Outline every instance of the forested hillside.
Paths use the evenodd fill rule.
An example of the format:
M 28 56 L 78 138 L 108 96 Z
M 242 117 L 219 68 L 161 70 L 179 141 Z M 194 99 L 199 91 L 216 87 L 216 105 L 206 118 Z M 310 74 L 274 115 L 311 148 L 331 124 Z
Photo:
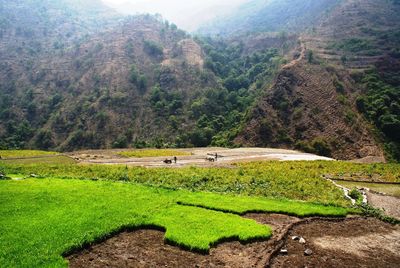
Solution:
M 30 147 L 46 149 L 70 150 L 82 148 L 92 148 L 138 146 L 206 146 L 212 143 L 223 145 L 231 144 L 234 136 L 230 131 L 237 129 L 245 111 L 253 102 L 257 92 L 271 77 L 280 64 L 282 56 L 287 50 L 294 38 L 273 36 L 259 37 L 257 47 L 248 46 L 251 42 L 203 39 L 194 39 L 174 25 L 156 16 L 147 15 L 131 17 L 121 17 L 99 4 L 94 10 L 95 0 L 83 6 L 70 1 L 21 1 L 3 5 L 2 10 L 5 16 L 2 38 L 1 54 L 4 58 L 0 75 L 0 88 L 1 146 L 7 148 L 19 148 Z M 21 19 L 17 14 L 26 14 Z
M 246 126 L 237 139 L 240 144 L 270 146 L 284 146 L 295 147 L 302 150 L 327 155 L 332 155 L 338 158 L 360 158 L 370 156 L 382 156 L 381 150 L 384 149 L 387 159 L 399 159 L 399 138 L 397 134 L 400 126 L 399 99 L 400 88 L 399 71 L 399 37 L 400 21 L 398 17 L 400 10 L 397 1 L 347 0 L 337 5 L 317 24 L 301 34 L 300 42 L 304 52 L 297 62 L 281 71 L 274 85 L 268 90 L 249 115 Z
M 105 6 L 98 0 L 85 1 L 65 0 L 20 0 L 0 2 L 0 148 L 36 148 L 66 151 L 84 148 L 155 147 L 220 146 L 270 146 L 292 148 L 345 159 L 369 157 L 399 159 L 400 102 L 399 97 L 399 1 L 380 0 L 304 1 L 291 0 L 279 1 L 249 1 L 230 16 L 220 19 L 202 27 L 196 35 L 191 35 L 157 15 L 123 16 Z

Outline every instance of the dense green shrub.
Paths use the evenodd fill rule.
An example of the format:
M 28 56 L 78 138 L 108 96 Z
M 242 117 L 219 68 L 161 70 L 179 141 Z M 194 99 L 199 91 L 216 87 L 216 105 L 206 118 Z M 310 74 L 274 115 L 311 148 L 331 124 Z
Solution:
M 163 54 L 163 47 L 159 44 L 153 41 L 149 40 L 145 40 L 144 43 L 144 48 L 145 52 L 152 56 L 157 57 L 162 56 Z
M 376 70 L 369 70 L 364 75 L 361 82 L 365 86 L 366 90 L 365 94 L 362 95 L 357 98 L 356 103 L 357 109 L 365 115 L 383 134 L 385 138 L 385 147 L 387 152 L 391 155 L 394 160 L 400 160 L 400 133 L 400 89 L 398 85 L 396 86 L 388 83 L 380 76 Z M 387 77 L 391 81 L 391 77 Z

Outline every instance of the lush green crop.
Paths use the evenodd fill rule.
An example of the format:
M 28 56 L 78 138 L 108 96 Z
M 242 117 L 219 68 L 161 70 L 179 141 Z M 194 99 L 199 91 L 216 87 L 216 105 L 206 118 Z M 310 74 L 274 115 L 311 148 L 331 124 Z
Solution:
M 242 213 L 246 211 L 276 211 L 298 215 L 310 215 L 345 216 L 348 210 L 337 207 L 328 207 L 301 202 L 286 201 L 281 202 L 259 198 L 224 196 L 208 193 L 192 193 L 188 191 L 157 188 L 128 183 L 104 181 L 76 180 L 62 180 L 54 179 L 30 179 L 19 181 L 0 181 L 0 253 L 0 263 L 5 267 L 44 267 L 67 266 L 62 255 L 104 238 L 123 229 L 156 228 L 166 230 L 165 239 L 169 242 L 190 249 L 206 252 L 211 245 L 226 239 L 237 239 L 241 241 L 248 241 L 254 239 L 267 239 L 271 234 L 271 228 L 233 214 L 191 206 L 178 205 L 178 201 L 189 204 L 206 206 L 219 210 L 228 210 Z M 238 208 L 232 207 L 233 199 Z
M 196 191 L 207 191 L 221 193 L 230 193 L 247 195 L 299 200 L 344 206 L 350 205 L 348 201 L 343 198 L 343 193 L 329 182 L 321 177 L 327 175 L 338 178 L 355 179 L 374 179 L 385 181 L 400 182 L 400 164 L 379 164 L 365 165 L 339 161 L 335 162 L 266 162 L 239 164 L 229 168 L 210 168 L 188 167 L 176 169 L 166 168 L 149 168 L 118 166 L 67 164 L 35 164 L 23 165 L 0 161 L 0 172 L 28 175 L 34 173 L 38 175 L 65 178 L 120 180 L 140 183 L 148 185 L 172 188 L 181 188 Z
M 180 156 L 184 156 L 191 155 L 191 153 L 189 152 L 179 150 L 167 149 L 144 149 L 142 150 L 136 150 L 126 151 L 118 153 L 118 155 L 126 157 L 135 157 L 139 158 L 146 157 L 160 157 L 164 156 L 167 157 Z
M 53 155 L 58 154 L 57 152 L 53 152 L 36 150 L 0 150 L 0 154 L 1 158 L 5 159 L 10 158 L 16 158 L 31 157 L 44 156 L 49 155 Z
M 72 158 L 66 156 L 60 155 L 45 155 L 43 156 L 32 157 L 12 158 L 6 159 L 4 160 L 0 159 L 0 166 L 2 162 L 3 163 L 11 164 L 16 165 L 40 164 L 73 164 L 77 162 Z

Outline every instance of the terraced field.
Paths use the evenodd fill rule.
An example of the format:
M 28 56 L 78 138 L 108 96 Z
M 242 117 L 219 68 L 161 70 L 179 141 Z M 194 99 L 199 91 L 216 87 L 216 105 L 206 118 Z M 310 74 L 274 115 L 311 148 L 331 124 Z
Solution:
M 400 232 L 398 227 L 370 218 L 364 219 L 359 217 L 363 210 L 352 206 L 343 193 L 325 178 L 350 178 L 369 177 L 380 181 L 399 182 L 400 166 L 396 164 L 359 164 L 337 161 L 267 161 L 230 163 L 226 166 L 166 168 L 155 168 L 120 165 L 99 165 L 77 162 L 66 156 L 56 156 L 44 158 L 36 157 L 0 161 L 0 203 L 0 263 L 6 267 L 100 267 L 106 265 L 110 267 L 147 267 L 163 265 L 178 267 L 190 265 L 224 267 L 239 267 L 243 264 L 256 267 L 287 267 L 288 261 L 319 265 L 319 257 L 332 258 L 336 249 L 326 245 L 326 238 L 320 230 L 332 226 L 331 233 L 337 231 L 336 239 L 341 239 L 341 229 L 352 230 L 372 224 L 381 231 L 360 233 L 360 239 L 377 239 L 382 236 L 395 238 Z M 387 253 L 371 263 L 376 266 L 397 261 L 399 249 L 396 243 L 389 242 L 390 248 L 382 247 Z M 301 247 L 291 244 L 287 238 L 293 232 L 303 233 L 307 243 Z M 305 258 L 301 251 L 310 248 L 315 252 L 315 258 Z M 365 249 L 372 254 L 380 251 L 376 248 Z M 289 247 L 289 254 L 281 253 Z

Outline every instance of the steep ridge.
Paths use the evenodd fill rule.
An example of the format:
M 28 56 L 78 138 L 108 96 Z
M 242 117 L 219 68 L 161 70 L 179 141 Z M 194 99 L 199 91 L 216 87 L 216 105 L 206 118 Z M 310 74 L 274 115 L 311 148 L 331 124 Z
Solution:
M 344 0 L 338 5 L 324 18 L 314 27 L 305 34 L 303 40 L 308 49 L 312 50 L 320 58 L 328 61 L 332 64 L 344 65 L 347 69 L 354 70 L 365 70 L 374 66 L 377 61 L 383 57 L 387 56 L 393 48 L 399 47 L 396 36 L 400 27 L 400 22 L 399 18 L 400 6 L 393 1 L 381 0 Z
M 296 1 L 250 1 L 237 17 L 228 17 L 225 22 L 227 32 L 218 37 L 200 36 L 194 38 L 158 16 L 147 15 L 124 17 L 103 6 L 99 0 L 87 1 L 83 4 L 75 0 L 19 0 L 0 2 L 0 148 L 35 148 L 64 150 L 136 146 L 228 146 L 247 145 L 287 147 L 347 159 L 375 156 L 382 160 L 384 151 L 400 152 L 397 131 L 400 127 L 398 86 L 400 81 L 399 3 L 393 0 Z M 250 17 L 249 10 L 258 11 Z
M 249 113 L 245 125 L 235 141 L 239 145 L 247 145 L 289 147 L 345 159 L 361 158 L 374 155 L 376 160 L 384 158 L 382 141 L 377 136 L 373 126 L 360 114 L 356 107 L 356 98 L 365 94 L 358 77 L 363 75 L 363 71 L 376 66 L 380 69 L 386 65 L 385 71 L 393 71 L 399 60 L 391 56 L 398 48 L 396 33 L 399 23 L 397 10 L 399 6 L 390 1 L 366 1 L 348 0 L 342 2 L 314 27 L 303 33 L 294 60 L 285 66 L 277 77 L 272 87 L 266 88 L 264 96 Z
M 355 97 L 343 101 L 338 92 L 333 77 L 337 77 L 346 88 L 345 95 L 350 96 L 355 90 L 352 86 L 353 82 L 345 72 L 341 72 L 315 64 L 309 64 L 304 59 L 283 69 L 278 76 L 274 85 L 252 111 L 247 125 L 236 140 L 237 143 L 244 145 L 259 146 L 296 147 L 305 151 L 315 149 L 317 153 L 328 155 L 341 159 L 351 159 L 372 156 L 383 157 L 383 152 L 375 141 L 366 122 L 355 110 L 350 108 L 354 106 Z
M 125 18 L 102 6 L 99 1 L 89 1 L 83 4 L 70 0 L 53 1 L 18 1 L 3 4 L 0 10 L 3 14 L 0 49 L 1 66 L 0 75 L 0 146 L 17 147 L 57 148 L 61 150 L 68 150 L 79 148 L 91 148 L 110 147 L 116 142 L 116 146 L 126 146 L 131 140 L 142 137 L 150 140 L 156 137 L 164 136 L 174 138 L 177 132 L 168 120 L 168 116 L 175 115 L 174 123 L 189 128 L 192 123 L 186 115 L 190 99 L 203 88 L 218 87 L 211 73 L 206 80 L 200 76 L 208 73 L 203 71 L 203 52 L 199 45 L 184 32 L 157 17 L 147 15 Z M 167 107 L 156 108 L 157 101 L 151 102 L 154 90 L 159 91 L 168 99 Z

